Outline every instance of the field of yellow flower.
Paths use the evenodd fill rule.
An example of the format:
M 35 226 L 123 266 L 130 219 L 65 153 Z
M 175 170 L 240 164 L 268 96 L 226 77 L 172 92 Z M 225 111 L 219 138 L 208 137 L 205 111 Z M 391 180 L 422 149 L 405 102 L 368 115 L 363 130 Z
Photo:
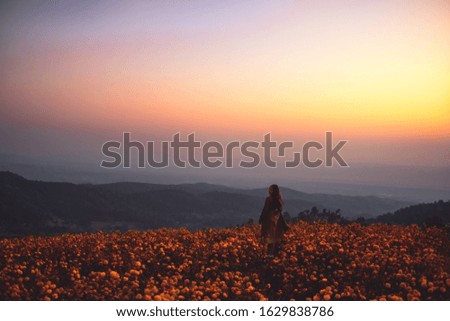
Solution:
M 0 240 L 0 300 L 292 300 L 447 300 L 450 285 L 449 264 L 449 236 L 446 230 L 435 228 L 421 229 L 415 225 L 404 227 L 378 224 L 370 226 L 299 222 L 291 225 L 278 256 L 274 259 L 266 258 L 258 238 L 259 226 L 247 226 L 228 229 L 209 229 L 192 232 L 185 229 L 163 229 L 143 232 L 78 234 L 68 234 L 51 237 L 27 237 Z

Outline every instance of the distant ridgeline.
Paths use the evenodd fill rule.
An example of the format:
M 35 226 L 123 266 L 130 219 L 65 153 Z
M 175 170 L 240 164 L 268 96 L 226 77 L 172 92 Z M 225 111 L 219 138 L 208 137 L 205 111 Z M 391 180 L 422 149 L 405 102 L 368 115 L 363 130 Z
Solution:
M 143 230 L 165 227 L 186 227 L 193 230 L 208 227 L 231 227 L 249 221 L 256 222 L 267 194 L 267 188 L 249 189 L 241 189 L 203 183 L 170 185 L 126 182 L 98 185 L 35 181 L 29 180 L 11 172 L 0 172 L 0 237 L 28 235 L 47 235 L 54 234 L 120 230 L 125 231 L 130 229 Z M 285 200 L 285 211 L 292 213 L 292 219 L 312 221 L 323 220 L 328 222 L 345 223 L 356 220 L 363 223 L 382 222 L 400 224 L 423 224 L 427 222 L 435 225 L 449 223 L 450 202 L 440 202 L 406 207 L 412 204 L 392 199 L 373 196 L 351 196 L 331 194 L 313 194 L 282 187 L 282 193 Z M 312 211 L 304 211 L 295 216 L 300 210 L 311 207 Z M 396 210 L 395 214 L 378 215 Z M 329 211 L 324 208 L 340 210 Z

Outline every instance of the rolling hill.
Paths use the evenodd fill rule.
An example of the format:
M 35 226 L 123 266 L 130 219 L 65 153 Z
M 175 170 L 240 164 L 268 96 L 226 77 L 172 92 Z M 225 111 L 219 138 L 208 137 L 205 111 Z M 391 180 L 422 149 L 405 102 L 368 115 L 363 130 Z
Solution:
M 393 213 L 388 213 L 381 215 L 374 219 L 370 219 L 369 222 L 384 223 L 408 225 L 408 224 L 429 225 L 444 225 L 450 223 L 450 201 L 445 201 L 441 200 L 433 203 L 426 203 L 414 205 L 399 209 Z

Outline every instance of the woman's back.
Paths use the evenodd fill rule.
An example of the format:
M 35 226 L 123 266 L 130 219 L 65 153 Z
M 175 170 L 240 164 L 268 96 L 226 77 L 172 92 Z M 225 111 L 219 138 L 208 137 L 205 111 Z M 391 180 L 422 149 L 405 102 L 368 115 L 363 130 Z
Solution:
M 287 229 L 287 225 L 283 218 L 282 213 L 283 202 L 277 185 L 272 185 L 269 189 L 269 195 L 266 199 L 259 221 L 261 225 L 261 239 L 263 243 L 268 244 L 269 247 L 274 247 L 281 242 L 282 237 L 284 233 Z

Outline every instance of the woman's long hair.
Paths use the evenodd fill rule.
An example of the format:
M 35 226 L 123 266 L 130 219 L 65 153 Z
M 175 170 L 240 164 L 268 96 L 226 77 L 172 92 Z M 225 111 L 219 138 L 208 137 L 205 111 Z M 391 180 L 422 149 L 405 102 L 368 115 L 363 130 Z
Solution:
M 273 184 L 269 187 L 269 191 L 271 199 L 272 204 L 275 209 L 282 210 L 283 202 L 283 201 L 279 188 L 277 184 Z

